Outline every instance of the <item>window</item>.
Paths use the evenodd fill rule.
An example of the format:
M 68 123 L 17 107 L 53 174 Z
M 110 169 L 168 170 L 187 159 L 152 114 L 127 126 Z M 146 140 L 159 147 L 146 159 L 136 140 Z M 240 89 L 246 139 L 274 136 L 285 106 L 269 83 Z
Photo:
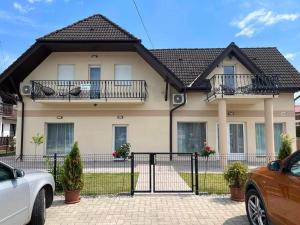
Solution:
M 113 128 L 113 137 L 114 135 L 113 146 L 114 150 L 117 150 L 122 145 L 126 143 L 127 143 L 127 126 L 125 125 L 115 125 Z
M 0 182 L 3 181 L 4 181 L 8 180 L 13 179 L 13 175 L 11 170 L 5 166 L 1 164 L 0 165 Z
M 265 134 L 265 125 L 262 123 L 257 123 L 255 124 L 256 138 L 256 154 L 259 155 L 265 155 L 266 153 Z M 274 123 L 274 142 L 275 154 L 277 155 L 279 151 L 281 144 L 281 135 L 283 132 L 283 123 Z
M 74 73 L 75 75 L 74 69 L 74 65 L 58 65 L 58 80 L 74 80 Z
M 130 85 L 130 82 L 125 82 L 123 81 L 128 81 L 132 80 L 132 69 L 131 65 L 115 65 L 115 80 L 121 81 L 122 82 L 117 82 L 118 85 Z
M 291 167 L 290 168 L 291 173 L 296 176 L 300 176 L 300 160 L 296 161 L 298 162 L 293 163 Z
M 64 154 L 70 152 L 72 146 L 74 141 L 74 124 L 72 123 L 48 123 L 47 126 L 47 138 L 46 153 L 49 154 L 55 154 L 53 153 Z
M 244 153 L 245 151 L 244 132 L 244 124 L 242 123 L 232 123 L 234 124 L 229 124 L 229 152 L 234 154 L 237 153 Z
M 89 65 L 89 69 L 90 87 L 90 97 L 91 99 L 95 99 L 100 98 L 100 84 L 99 80 L 101 80 L 101 69 L 99 65 L 91 65 L 90 67 Z
M 198 152 L 202 150 L 204 145 L 204 143 L 206 140 L 206 123 L 190 122 L 178 122 L 177 127 L 177 139 L 178 145 L 177 143 L 178 148 L 178 152 L 186 153 L 191 152 Z
M 233 66 L 223 66 L 224 70 L 224 74 L 229 75 L 233 75 L 235 71 L 234 72 L 235 67 Z

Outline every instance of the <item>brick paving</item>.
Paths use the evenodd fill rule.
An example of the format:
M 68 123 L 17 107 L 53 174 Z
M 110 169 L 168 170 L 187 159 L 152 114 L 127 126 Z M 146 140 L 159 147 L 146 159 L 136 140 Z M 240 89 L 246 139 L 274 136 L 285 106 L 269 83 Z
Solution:
M 93 198 L 83 197 L 80 203 L 72 205 L 66 205 L 61 197 L 55 197 L 55 200 L 51 208 L 47 209 L 47 214 L 46 225 L 94 225 L 98 224 L 105 225 L 184 225 L 217 225 L 221 224 L 228 225 L 249 225 L 245 213 L 245 208 L 244 203 L 233 202 L 226 196 L 198 196 L 191 194 L 166 194 L 162 195 L 154 194 L 137 194 L 133 197 L 126 196 L 112 197 L 104 196 Z

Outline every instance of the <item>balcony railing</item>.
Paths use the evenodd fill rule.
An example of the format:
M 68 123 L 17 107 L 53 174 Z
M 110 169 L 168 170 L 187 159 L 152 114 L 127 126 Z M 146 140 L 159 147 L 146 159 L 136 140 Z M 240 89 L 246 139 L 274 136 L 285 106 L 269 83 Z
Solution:
M 134 99 L 144 101 L 147 96 L 147 86 L 145 80 L 33 80 L 32 83 L 32 89 L 31 96 L 33 100 L 70 100 L 68 101 L 77 100 L 96 100 L 102 99 L 107 101 L 109 99 Z
M 212 97 L 219 97 L 239 95 L 278 95 L 278 77 L 274 75 L 270 76 L 263 75 L 245 74 L 215 74 L 210 80 L 211 90 L 208 94 L 208 100 Z
M 5 116 L 15 116 L 16 114 L 16 108 L 15 110 L 12 104 L 0 103 L 0 115 Z

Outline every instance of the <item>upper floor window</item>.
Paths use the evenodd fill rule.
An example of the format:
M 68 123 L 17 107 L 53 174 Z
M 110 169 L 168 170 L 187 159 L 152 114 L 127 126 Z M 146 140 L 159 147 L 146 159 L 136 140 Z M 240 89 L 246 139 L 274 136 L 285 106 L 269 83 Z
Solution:
M 132 80 L 132 66 L 130 65 L 115 65 L 115 80 Z
M 75 74 L 75 72 L 74 65 L 68 64 L 62 64 L 58 65 L 58 80 L 74 80 Z
M 229 75 L 233 75 L 235 71 L 234 72 L 235 68 L 234 66 L 223 66 L 224 70 L 224 74 Z

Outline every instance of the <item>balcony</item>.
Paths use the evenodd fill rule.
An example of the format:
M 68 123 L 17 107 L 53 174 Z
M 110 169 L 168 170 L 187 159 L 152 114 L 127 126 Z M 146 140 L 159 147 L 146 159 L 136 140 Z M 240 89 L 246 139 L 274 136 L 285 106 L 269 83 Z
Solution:
M 0 115 L 4 117 L 16 117 L 16 108 L 14 108 L 14 106 L 12 104 L 0 103 Z
M 278 95 L 279 92 L 278 87 L 278 77 L 273 75 L 271 76 L 262 75 L 246 74 L 216 74 L 210 79 L 211 89 L 207 96 L 207 100 L 210 101 L 219 98 L 253 98 L 253 96 L 257 97 L 261 97 L 272 96 Z
M 147 96 L 147 86 L 145 80 L 35 80 L 31 81 L 32 85 L 31 98 L 36 101 L 54 101 L 59 100 L 57 101 L 65 100 L 63 101 L 90 102 L 144 102 Z

